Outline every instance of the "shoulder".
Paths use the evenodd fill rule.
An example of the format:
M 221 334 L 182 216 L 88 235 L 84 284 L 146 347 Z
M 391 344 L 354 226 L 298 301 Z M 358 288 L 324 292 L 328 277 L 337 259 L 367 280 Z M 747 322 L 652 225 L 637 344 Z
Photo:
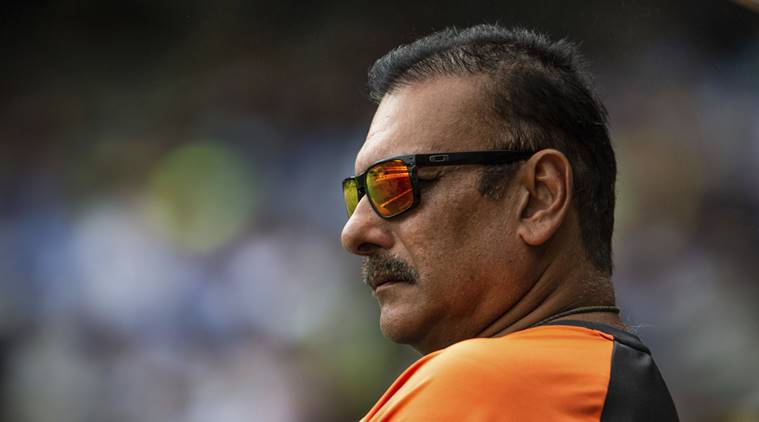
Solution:
M 452 381 L 458 383 L 468 380 L 476 382 L 488 381 L 492 387 L 507 390 L 515 388 L 523 390 L 532 383 L 525 384 L 528 378 L 547 382 L 556 379 L 570 376 L 587 377 L 599 376 L 608 382 L 609 367 L 613 348 L 613 338 L 603 333 L 576 327 L 540 327 L 499 338 L 489 339 L 470 339 L 451 346 L 441 352 L 420 369 L 420 375 L 433 378 L 439 382 Z
M 505 415 L 523 420 L 533 420 L 537 417 L 550 420 L 563 415 L 588 412 L 600 414 L 609 377 L 610 363 L 613 339 L 590 330 L 574 327 L 568 328 L 539 327 L 499 338 L 466 340 L 423 358 L 402 376 L 403 380 L 383 401 L 379 414 L 387 412 L 413 420 L 461 416 L 490 419 Z

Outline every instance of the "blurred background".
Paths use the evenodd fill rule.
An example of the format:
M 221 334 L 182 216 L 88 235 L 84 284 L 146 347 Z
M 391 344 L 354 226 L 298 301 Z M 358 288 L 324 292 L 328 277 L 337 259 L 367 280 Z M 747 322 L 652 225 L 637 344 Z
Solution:
M 523 26 L 580 42 L 611 116 L 611 129 L 620 165 L 615 252 L 615 282 L 624 316 L 653 350 L 684 421 L 759 421 L 759 181 L 759 4 L 751 1 L 627 1 L 323 2 L 225 0 L 212 2 L 131 1 L 12 2 L 0 11 L 0 398 L 2 421 L 334 421 L 359 419 L 417 354 L 380 337 L 376 302 L 359 278 L 360 260 L 340 250 L 339 233 L 346 217 L 339 187 L 342 178 L 353 173 L 353 159 L 363 140 L 374 108 L 365 98 L 365 74 L 375 59 L 396 45 L 450 25 L 464 26 L 485 22 Z

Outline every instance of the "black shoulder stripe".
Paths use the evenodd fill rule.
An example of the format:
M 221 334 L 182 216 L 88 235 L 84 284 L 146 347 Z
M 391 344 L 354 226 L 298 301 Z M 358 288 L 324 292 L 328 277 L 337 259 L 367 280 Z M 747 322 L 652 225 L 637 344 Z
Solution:
M 620 342 L 615 342 L 613 353 L 609 386 L 601 418 L 601 422 L 610 421 L 679 421 L 678 416 L 669 392 L 663 379 L 657 367 L 650 354 L 640 351 Z

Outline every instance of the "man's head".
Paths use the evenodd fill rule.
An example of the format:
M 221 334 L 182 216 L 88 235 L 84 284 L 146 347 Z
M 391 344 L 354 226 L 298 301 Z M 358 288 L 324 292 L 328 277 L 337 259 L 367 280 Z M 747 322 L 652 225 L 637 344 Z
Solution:
M 616 165 L 607 132 L 605 111 L 588 87 L 575 50 L 566 42 L 553 43 L 535 33 L 482 25 L 462 31 L 446 30 L 393 50 L 375 63 L 369 74 L 370 95 L 379 105 L 365 143 L 356 159 L 356 174 L 362 174 L 372 163 L 401 155 L 492 150 L 527 150 L 535 152 L 530 158 L 510 165 L 433 166 L 417 168 L 419 206 L 395 217 L 382 219 L 364 196 L 343 230 L 342 241 L 347 250 L 366 257 L 363 274 L 370 285 L 395 280 L 374 290 L 381 307 L 381 327 L 386 336 L 396 341 L 412 344 L 421 351 L 431 351 L 462 339 L 480 335 L 494 321 L 509 312 L 526 313 L 550 292 L 535 283 L 556 261 L 584 262 L 599 274 L 610 275 Z

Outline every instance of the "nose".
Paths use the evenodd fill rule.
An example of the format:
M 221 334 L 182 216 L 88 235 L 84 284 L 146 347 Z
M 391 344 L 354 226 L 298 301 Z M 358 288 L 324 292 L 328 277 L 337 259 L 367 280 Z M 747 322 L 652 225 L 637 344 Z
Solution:
M 372 208 L 366 195 L 359 202 L 352 215 L 348 220 L 343 228 L 341 235 L 341 241 L 342 245 L 347 251 L 360 256 L 370 256 L 382 250 L 389 250 L 393 245 L 393 238 L 388 226 L 388 222 L 380 217 Z

